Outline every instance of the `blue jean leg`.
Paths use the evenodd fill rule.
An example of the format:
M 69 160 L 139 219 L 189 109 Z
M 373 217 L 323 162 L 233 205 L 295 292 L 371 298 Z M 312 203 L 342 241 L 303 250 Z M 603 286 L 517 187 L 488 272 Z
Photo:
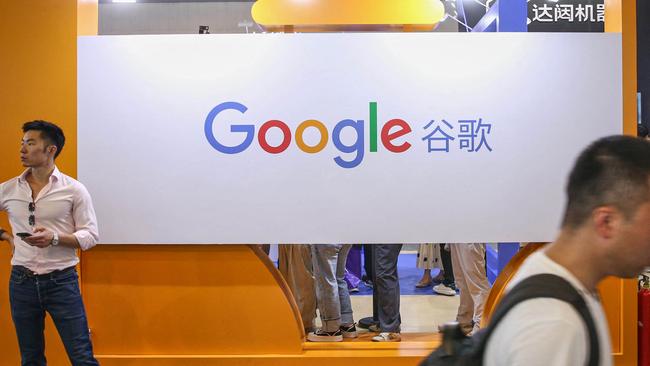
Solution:
M 353 316 L 353 312 L 347 283 L 345 280 L 345 274 L 347 258 L 352 246 L 351 244 L 346 244 L 342 246 L 338 255 L 337 262 L 336 278 L 338 287 L 338 292 L 340 304 L 341 324 L 348 325 L 354 323 Z
M 39 297 L 38 288 L 34 280 L 16 270 L 12 270 L 9 285 L 9 291 L 10 305 L 12 317 L 16 331 L 21 355 L 21 366 L 46 366 L 46 359 L 44 353 L 45 346 L 44 333 L 44 327 L 45 311 L 40 302 Z
M 328 332 L 339 330 L 341 313 L 340 304 L 338 293 L 338 286 L 336 278 L 337 258 L 341 245 L 323 244 L 311 244 L 314 274 L 316 298 L 322 324 L 322 329 Z
M 49 313 L 53 320 L 67 353 L 69 360 L 73 366 L 95 366 L 99 365 L 93 354 L 84 306 L 79 289 L 77 271 L 71 270 L 38 277 L 29 276 L 17 269 L 12 269 L 12 276 L 10 280 L 10 297 L 12 312 L 12 316 L 18 337 L 23 366 L 45 366 L 46 362 L 44 354 L 44 338 L 43 334 L 45 312 Z
M 344 280 L 345 268 L 345 264 L 350 247 L 350 245 L 333 244 L 312 244 L 312 259 L 314 270 L 315 285 L 318 307 L 321 317 L 323 331 L 332 332 L 338 330 L 341 324 L 345 324 L 352 323 L 352 311 L 347 286 Z
M 45 296 L 46 311 L 50 314 L 55 324 L 72 365 L 77 366 L 92 366 L 99 365 L 94 357 L 85 310 L 79 288 L 78 277 L 75 270 L 64 275 L 56 277 L 51 280 L 47 288 Z

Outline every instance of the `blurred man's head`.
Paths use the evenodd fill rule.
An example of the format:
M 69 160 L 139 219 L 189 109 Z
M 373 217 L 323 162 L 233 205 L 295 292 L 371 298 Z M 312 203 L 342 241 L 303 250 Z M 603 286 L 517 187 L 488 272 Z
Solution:
M 598 140 L 585 149 L 578 158 L 570 174 L 567 189 L 568 200 L 562 227 L 565 232 L 574 233 L 587 233 L 593 242 L 593 249 L 605 255 L 612 274 L 625 277 L 635 276 L 645 267 L 650 265 L 650 143 L 641 139 L 623 136 L 613 136 Z

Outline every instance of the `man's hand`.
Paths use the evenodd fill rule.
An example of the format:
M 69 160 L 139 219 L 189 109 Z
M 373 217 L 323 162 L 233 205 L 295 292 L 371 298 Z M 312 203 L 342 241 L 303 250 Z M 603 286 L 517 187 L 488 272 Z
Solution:
M 44 248 L 50 246 L 54 235 L 52 231 L 47 229 L 43 227 L 36 227 L 32 236 L 21 239 L 28 244 L 35 247 Z

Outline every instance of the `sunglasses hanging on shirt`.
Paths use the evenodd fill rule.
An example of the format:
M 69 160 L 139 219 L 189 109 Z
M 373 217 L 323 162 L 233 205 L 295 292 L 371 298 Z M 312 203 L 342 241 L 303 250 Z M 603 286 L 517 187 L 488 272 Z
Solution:
M 34 202 L 30 202 L 28 207 L 29 209 L 30 214 L 29 217 L 29 225 L 33 227 L 35 224 L 35 214 L 34 216 L 35 208 L 35 204 Z

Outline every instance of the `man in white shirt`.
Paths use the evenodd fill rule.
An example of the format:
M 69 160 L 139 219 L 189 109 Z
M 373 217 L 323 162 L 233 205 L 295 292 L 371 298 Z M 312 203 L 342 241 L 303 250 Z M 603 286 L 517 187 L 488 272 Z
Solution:
M 24 124 L 20 154 L 21 162 L 27 169 L 19 176 L 0 184 L 0 210 L 8 213 L 13 236 L 0 228 L 0 238 L 9 241 L 13 248 L 12 267 L 9 290 L 12 317 L 16 330 L 23 365 L 46 365 L 44 350 L 44 324 L 45 312 L 49 313 L 56 326 L 72 365 L 99 365 L 93 355 L 85 311 L 79 289 L 78 278 L 75 268 L 79 261 L 76 249 L 88 250 L 98 242 L 98 232 L 96 218 L 90 195 L 82 184 L 59 171 L 54 162 L 62 150 L 65 140 L 63 132 L 57 125 L 44 121 L 33 121 Z
M 509 285 L 509 289 L 526 278 L 536 274 L 549 273 L 565 278 L 583 297 L 594 321 L 599 341 L 600 365 L 613 365 L 607 321 L 598 297 L 597 284 L 607 276 L 634 278 L 650 263 L 650 143 L 630 137 L 614 136 L 598 140 L 581 153 L 569 177 L 567 188 L 568 200 L 559 236 L 551 245 L 527 259 Z M 505 365 L 587 365 L 591 346 L 585 322 L 571 305 L 559 300 L 547 298 L 538 298 L 525 301 L 512 308 L 496 327 L 488 342 L 484 356 L 484 364 L 488 366 Z

